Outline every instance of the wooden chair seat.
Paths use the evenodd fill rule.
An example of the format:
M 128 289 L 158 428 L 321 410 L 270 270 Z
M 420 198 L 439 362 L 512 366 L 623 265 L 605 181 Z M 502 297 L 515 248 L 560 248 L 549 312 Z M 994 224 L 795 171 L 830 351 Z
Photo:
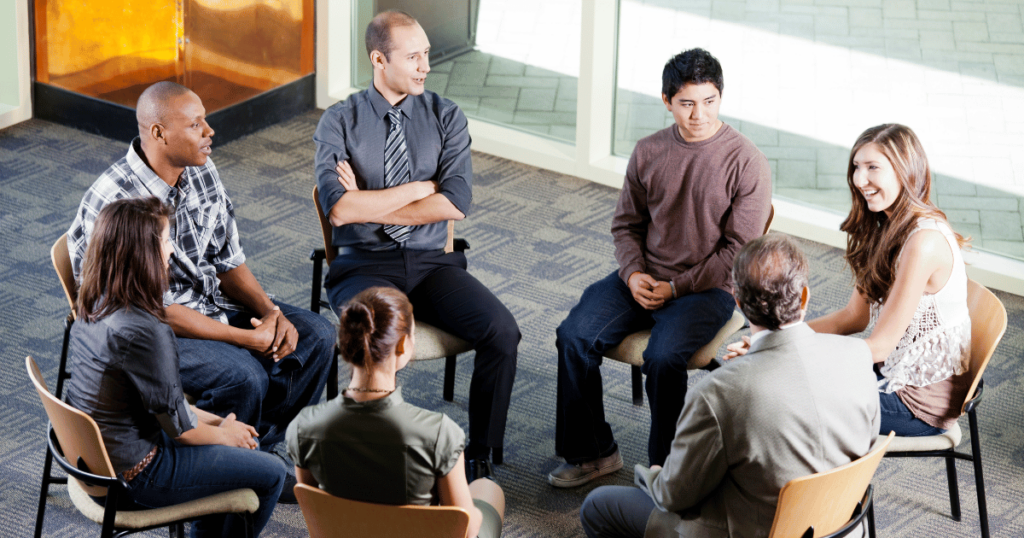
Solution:
M 304 484 L 297 484 L 294 489 L 311 538 L 332 538 L 374 536 L 393 538 L 466 538 L 469 525 L 469 514 L 461 508 L 452 506 L 383 505 L 343 499 Z

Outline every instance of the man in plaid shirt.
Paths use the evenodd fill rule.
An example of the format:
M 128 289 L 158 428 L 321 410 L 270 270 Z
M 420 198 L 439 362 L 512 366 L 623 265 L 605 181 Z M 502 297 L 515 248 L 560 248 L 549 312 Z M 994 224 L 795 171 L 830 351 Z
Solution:
M 126 156 L 107 169 L 85 194 L 67 238 L 75 276 L 79 277 L 86 247 L 96 217 L 104 205 L 120 198 L 153 196 L 175 209 L 169 232 L 175 249 L 170 261 L 169 288 L 164 297 L 167 321 L 177 335 L 183 391 L 197 398 L 196 406 L 223 417 L 233 412 L 238 420 L 257 428 L 262 449 L 269 450 L 283 439 L 288 424 L 303 407 L 317 402 L 325 386 L 334 348 L 335 334 L 332 324 L 320 315 L 270 299 L 246 265 L 237 230 L 232 205 L 210 158 L 213 129 L 205 122 L 205 110 L 199 97 L 183 86 L 163 81 L 148 88 L 140 97 L 137 108 L 140 135 L 131 144 Z

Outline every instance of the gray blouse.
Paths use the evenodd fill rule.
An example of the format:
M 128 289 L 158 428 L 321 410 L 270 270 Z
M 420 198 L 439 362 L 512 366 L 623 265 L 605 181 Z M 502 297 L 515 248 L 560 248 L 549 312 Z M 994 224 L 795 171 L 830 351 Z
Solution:
M 185 399 L 181 386 L 176 339 L 171 328 L 149 313 L 132 308 L 120 310 L 95 323 L 76 321 L 72 327 L 69 348 L 71 377 L 66 396 L 67 403 L 91 416 L 98 426 L 115 471 L 120 474 L 139 463 L 157 443 L 161 442 L 161 430 L 173 439 L 197 426 L 197 418 Z
M 289 455 L 298 467 L 309 470 L 322 489 L 338 497 L 365 502 L 396 505 L 409 504 L 427 505 L 438 503 L 434 492 L 436 479 L 446 475 L 455 465 L 464 448 L 465 435 L 461 428 L 443 413 L 429 411 L 404 402 L 400 388 L 385 398 L 366 402 L 359 402 L 343 396 L 321 404 L 305 408 L 288 427 L 287 440 Z

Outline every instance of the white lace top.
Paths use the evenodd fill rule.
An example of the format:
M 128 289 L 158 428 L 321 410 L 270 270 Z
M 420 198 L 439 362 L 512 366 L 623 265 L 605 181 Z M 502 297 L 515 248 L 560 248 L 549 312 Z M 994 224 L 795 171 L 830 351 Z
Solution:
M 879 390 L 892 393 L 906 386 L 924 387 L 963 372 L 970 365 L 971 327 L 966 298 L 967 278 L 965 266 L 955 235 L 946 223 L 921 217 L 911 235 L 921 230 L 936 230 L 942 233 L 949 244 L 953 255 L 953 267 L 949 278 L 944 287 L 934 294 L 923 294 L 910 324 L 895 349 L 886 359 L 881 369 L 884 379 L 879 382 Z M 877 303 L 871 305 L 871 325 L 875 322 L 885 305 Z

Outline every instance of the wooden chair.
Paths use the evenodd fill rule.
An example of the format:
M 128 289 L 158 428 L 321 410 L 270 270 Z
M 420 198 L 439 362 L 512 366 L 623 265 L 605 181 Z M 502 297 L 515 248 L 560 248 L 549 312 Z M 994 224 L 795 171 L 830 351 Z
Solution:
M 643 406 L 643 385 L 641 368 L 644 362 L 643 353 L 647 349 L 652 330 L 648 329 L 631 334 L 625 337 L 621 343 L 604 354 L 606 358 L 631 365 L 632 383 L 632 398 L 634 406 Z M 712 340 L 693 354 L 687 365 L 688 370 L 704 369 L 712 371 L 720 366 L 719 362 L 714 360 L 717 351 L 725 341 L 745 326 L 747 321 L 739 310 L 734 308 L 732 316 L 718 332 Z M 764 234 L 769 233 L 774 216 L 774 206 L 772 206 L 764 230 Z
M 102 525 L 101 538 L 121 536 L 150 529 L 167 526 L 171 536 L 183 536 L 183 523 L 203 516 L 226 513 L 239 513 L 246 522 L 247 535 L 252 536 L 253 532 L 251 515 L 259 508 L 259 500 L 252 489 L 241 489 L 210 496 L 177 505 L 154 509 L 127 511 L 118 511 L 114 508 L 128 485 L 113 470 L 98 427 L 91 417 L 61 401 L 49 392 L 38 366 L 31 357 L 26 357 L 26 370 L 43 404 L 50 422 L 48 441 L 49 450 L 59 464 L 69 475 L 67 482 L 70 498 L 77 509 L 88 518 Z M 99 504 L 89 496 L 105 496 L 104 505 Z
M 444 357 L 446 361 L 443 389 L 443 398 L 447 401 L 454 400 L 454 383 L 457 354 L 473 350 L 472 345 L 464 340 L 426 323 L 415 321 L 415 360 L 430 360 Z M 313 274 L 310 309 L 317 313 L 323 308 L 330 308 L 321 298 L 321 289 L 323 284 L 322 261 L 326 261 L 328 268 L 334 259 L 336 250 L 332 245 L 333 227 L 323 212 L 319 201 L 318 188 L 314 185 L 312 195 L 320 224 L 324 245 L 324 249 L 316 249 L 309 255 L 313 263 Z M 449 221 L 445 252 L 463 251 L 469 247 L 463 239 L 453 239 L 454 221 Z M 334 385 L 337 386 L 336 367 L 332 369 L 335 377 Z
M 866 514 L 870 538 L 875 538 L 871 480 L 893 437 L 891 433 L 888 437 L 880 437 L 868 454 L 854 461 L 831 470 L 791 480 L 781 490 L 773 524 L 769 538 L 792 538 L 839 537 L 848 535 L 861 525 Z
M 1007 327 L 1007 316 L 1004 306 L 993 293 L 973 280 L 967 280 L 967 300 L 971 323 L 971 356 L 969 372 L 971 384 L 960 414 L 969 416 L 971 453 L 962 453 L 955 450 L 962 440 L 962 433 L 958 423 L 944 434 L 925 437 L 896 437 L 886 457 L 940 457 L 945 459 L 952 517 L 953 521 L 960 521 L 961 517 L 957 475 L 955 461 L 961 459 L 973 462 L 982 538 L 989 538 L 989 531 L 978 426 L 976 410 L 982 399 L 984 385 L 982 375 Z
M 297 484 L 294 489 L 311 538 L 322 538 L 358 536 L 377 536 L 391 538 L 467 538 L 470 515 L 463 508 L 444 506 L 421 506 L 411 505 L 395 506 L 367 503 L 343 499 L 304 484 Z
M 77 297 L 77 287 L 73 272 L 67 241 L 67 233 L 55 241 L 51 248 L 51 260 L 70 306 L 70 311 L 64 321 L 64 332 L 60 358 L 57 374 L 55 395 L 58 400 L 62 398 L 64 381 L 71 376 L 67 371 L 67 357 L 70 333 L 71 328 L 76 318 L 75 302 Z M 67 484 L 67 478 L 62 476 L 58 477 L 51 474 L 52 469 L 53 455 L 49 446 L 47 446 L 40 489 L 34 537 L 40 538 L 42 530 L 49 487 L 52 484 Z

